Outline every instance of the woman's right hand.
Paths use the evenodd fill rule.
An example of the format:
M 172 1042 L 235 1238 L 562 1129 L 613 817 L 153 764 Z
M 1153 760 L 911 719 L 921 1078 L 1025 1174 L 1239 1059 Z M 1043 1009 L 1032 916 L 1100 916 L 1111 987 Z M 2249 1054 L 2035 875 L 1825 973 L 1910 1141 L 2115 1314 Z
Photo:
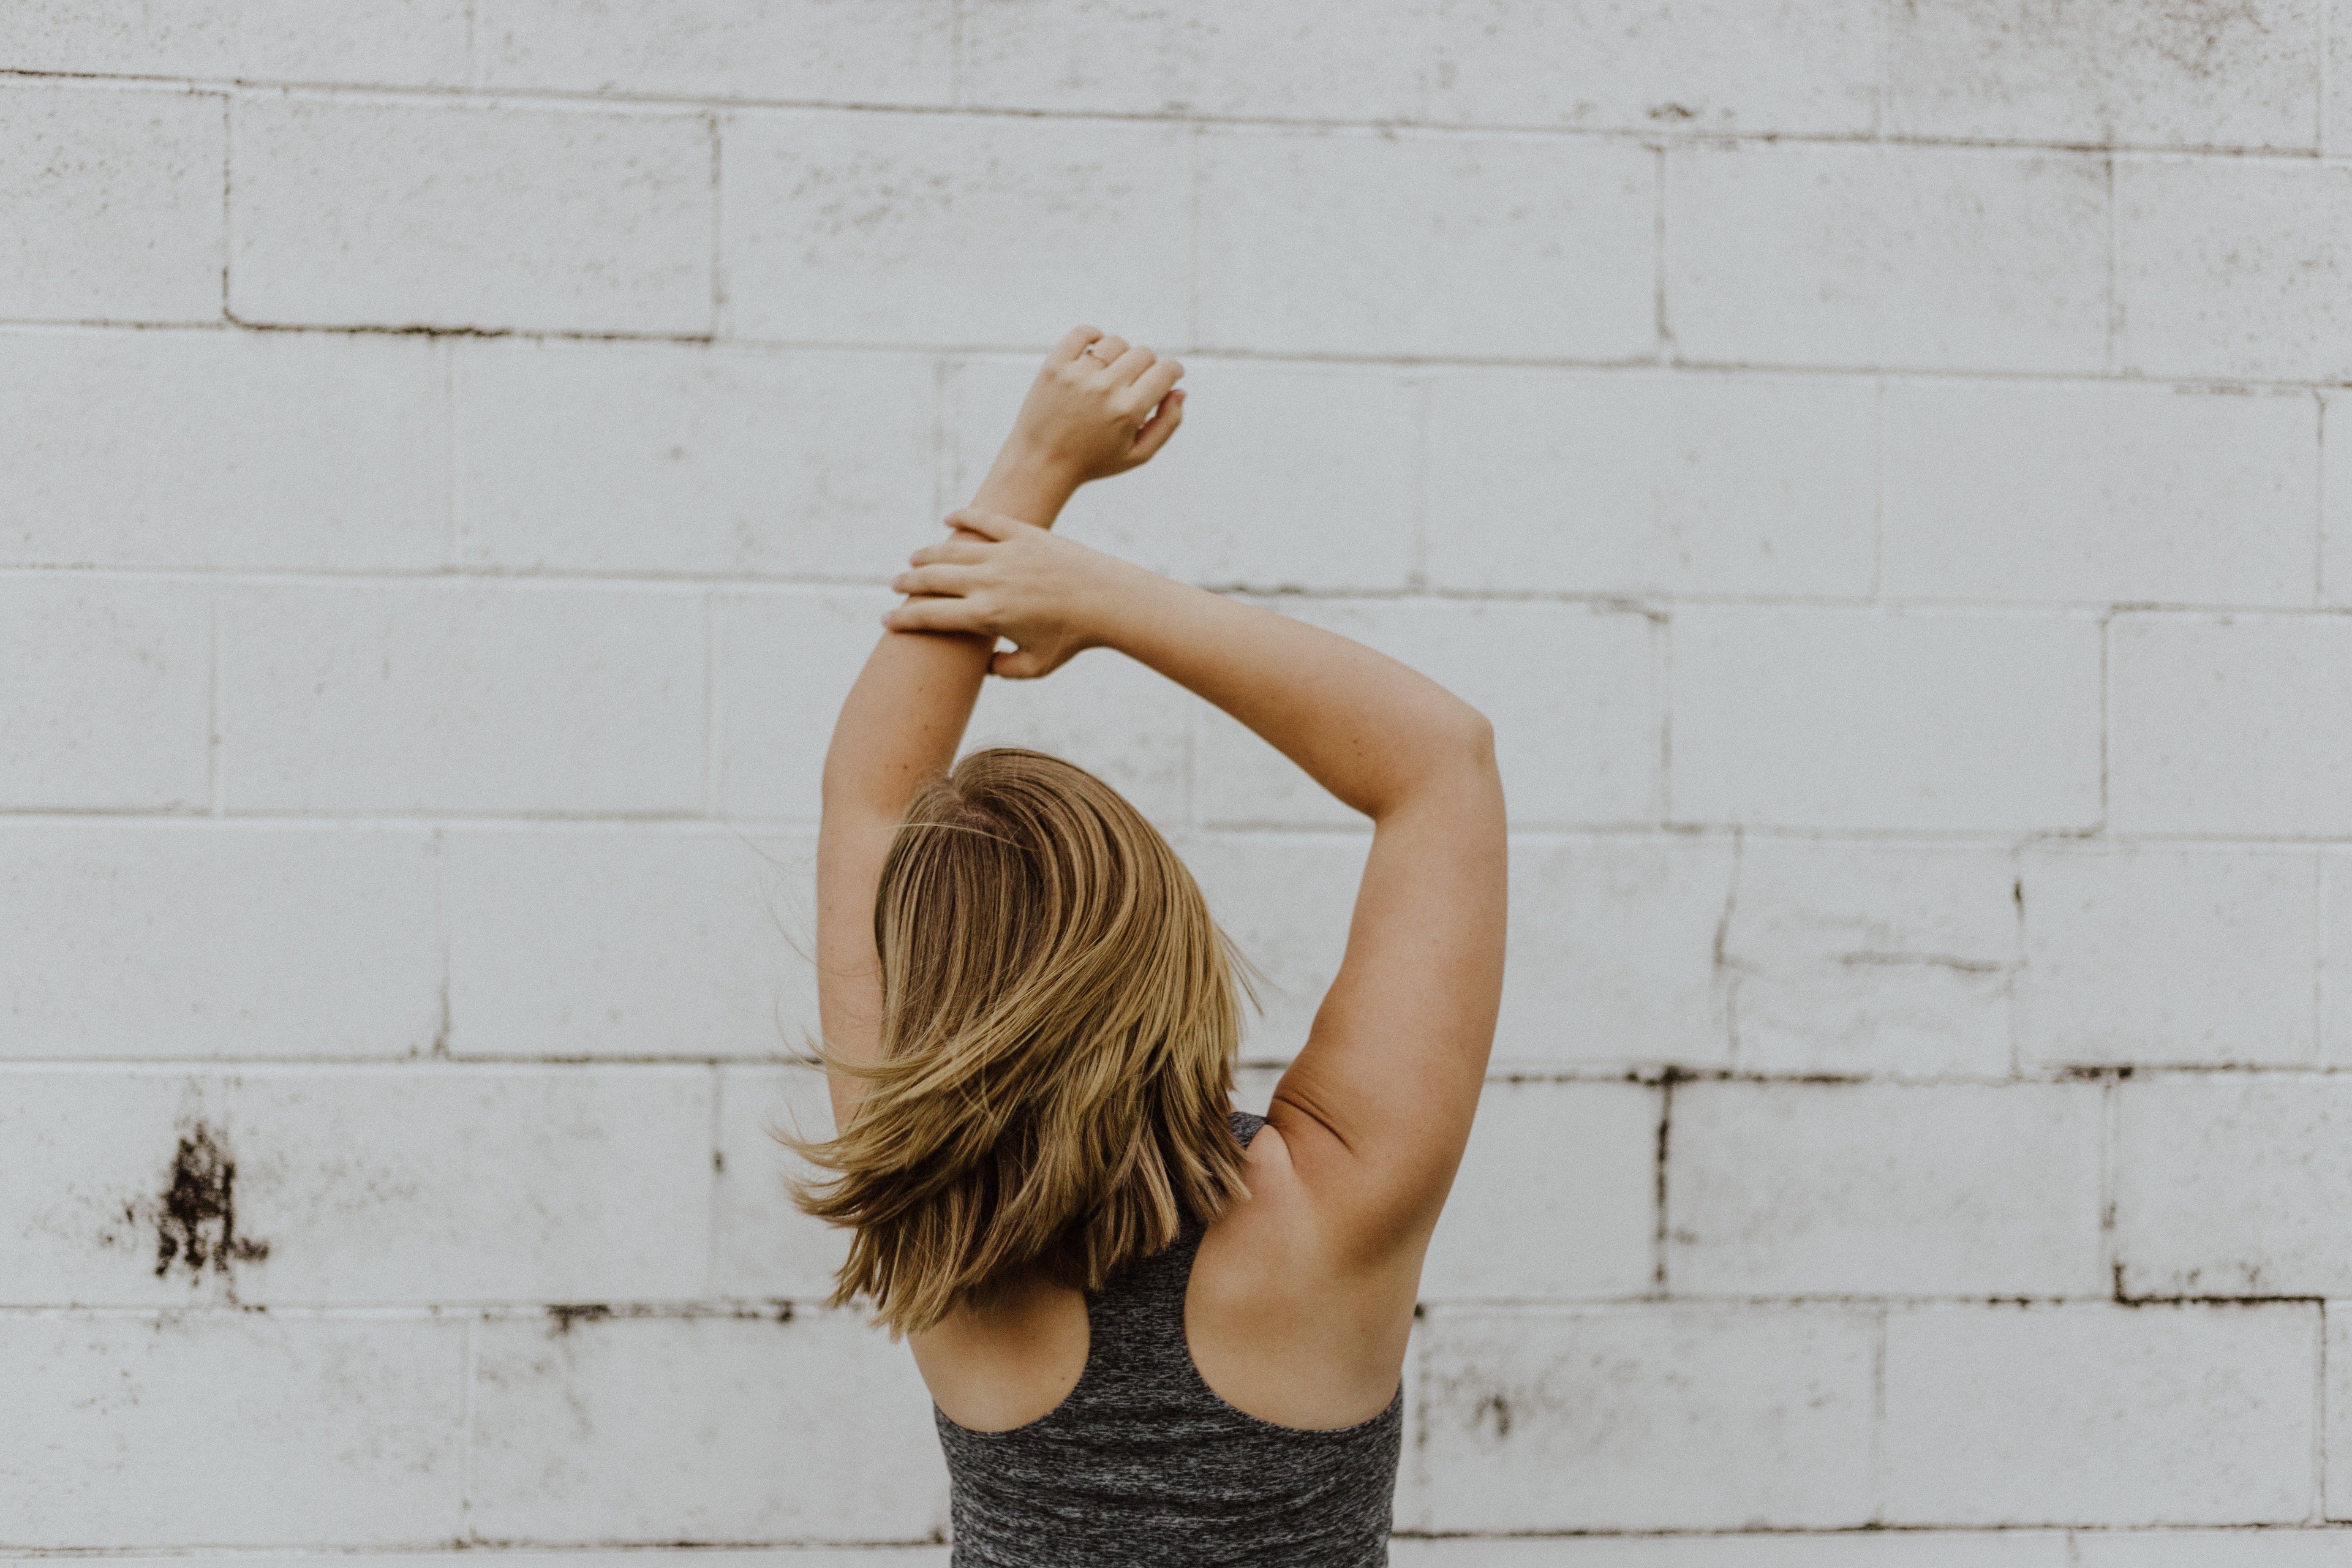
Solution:
M 890 631 L 971 634 L 1009 639 L 1016 647 L 993 654 L 989 672 L 1007 679 L 1034 679 L 1046 675 L 1076 653 L 1104 642 L 1104 614 L 1143 572 L 1129 563 L 1026 522 L 995 512 L 970 507 L 948 516 L 953 537 L 915 551 L 890 586 L 911 596 L 882 617 Z
M 1185 394 L 1173 388 L 1184 372 L 1181 363 L 1087 325 L 1072 329 L 1050 352 L 1024 402 L 1006 447 L 1066 476 L 1073 485 L 1120 473 L 1147 462 L 1166 443 L 1181 422 Z

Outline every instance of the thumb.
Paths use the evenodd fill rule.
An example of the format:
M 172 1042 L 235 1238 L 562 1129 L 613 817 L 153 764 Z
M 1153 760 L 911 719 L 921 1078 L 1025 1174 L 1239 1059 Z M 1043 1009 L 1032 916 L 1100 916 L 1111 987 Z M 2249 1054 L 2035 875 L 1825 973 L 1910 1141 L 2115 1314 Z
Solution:
M 973 507 L 966 507 L 950 514 L 944 521 L 952 529 L 963 529 L 997 542 L 1010 538 L 1016 531 L 1033 526 L 1003 514 Z
M 1154 414 L 1139 430 L 1129 454 L 1130 462 L 1139 464 L 1149 460 L 1171 437 L 1181 421 L 1185 393 L 1182 389 L 1171 389 Z
M 1004 679 L 1035 679 L 1046 673 L 1048 667 L 1039 656 L 1028 650 L 1014 648 L 996 652 L 991 659 L 990 673 Z

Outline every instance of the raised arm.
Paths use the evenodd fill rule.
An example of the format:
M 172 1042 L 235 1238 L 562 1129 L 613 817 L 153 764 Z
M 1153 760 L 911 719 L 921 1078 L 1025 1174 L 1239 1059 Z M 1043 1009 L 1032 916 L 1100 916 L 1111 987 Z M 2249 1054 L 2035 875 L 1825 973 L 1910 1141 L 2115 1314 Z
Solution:
M 879 1024 L 880 991 L 872 920 L 880 871 L 908 803 L 920 781 L 950 766 L 991 662 L 996 638 L 989 635 L 915 636 L 886 629 L 843 704 L 825 758 L 817 858 L 817 955 L 820 1021 L 828 1053 L 835 1060 L 862 1064 L 873 1058 Z M 973 503 L 1049 529 L 1079 484 L 1139 466 L 1158 451 L 1181 422 L 1183 394 L 1172 390 L 1182 365 L 1087 326 L 1069 331 L 1050 353 Z M 828 1079 L 837 1126 L 847 1122 L 861 1084 L 835 1071 Z
M 1345 637 L 1169 580 L 1011 519 L 972 510 L 956 515 L 967 533 L 919 552 L 896 585 L 923 595 L 890 613 L 891 626 L 1003 635 L 1020 646 L 998 666 L 1007 675 L 1043 675 L 1085 646 L 1114 646 L 1244 721 L 1375 826 L 1342 964 L 1300 1053 L 1277 1087 L 1270 1114 L 1339 1262 L 1375 1267 L 1407 1259 L 1414 1270 L 1466 1143 L 1499 1005 L 1506 917 L 1506 820 L 1489 722 L 1477 711 L 1416 671 Z

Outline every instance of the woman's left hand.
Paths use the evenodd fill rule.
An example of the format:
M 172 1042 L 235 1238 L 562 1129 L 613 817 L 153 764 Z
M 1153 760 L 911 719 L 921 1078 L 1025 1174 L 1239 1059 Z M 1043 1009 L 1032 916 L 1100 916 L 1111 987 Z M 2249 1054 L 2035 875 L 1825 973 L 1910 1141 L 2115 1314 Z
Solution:
M 890 586 L 911 596 L 882 617 L 892 631 L 961 633 L 1006 638 L 1017 646 L 992 655 L 989 672 L 1008 679 L 1041 678 L 1085 648 L 1101 644 L 1103 618 L 1142 569 L 1039 527 L 996 512 L 968 508 L 948 516 L 953 537 L 915 551 Z
M 1181 423 L 1185 394 L 1174 384 L 1184 374 L 1181 363 L 1089 326 L 1076 327 L 1052 348 L 1025 397 L 1006 443 L 1006 451 L 1064 476 L 1074 486 L 1129 470 L 1151 459 Z

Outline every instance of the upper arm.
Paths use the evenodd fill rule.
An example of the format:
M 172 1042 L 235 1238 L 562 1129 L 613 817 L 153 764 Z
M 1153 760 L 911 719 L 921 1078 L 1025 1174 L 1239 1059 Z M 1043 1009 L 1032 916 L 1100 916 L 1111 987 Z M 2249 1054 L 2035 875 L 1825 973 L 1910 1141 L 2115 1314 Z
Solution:
M 1366 1262 L 1419 1249 L 1433 1229 L 1470 1133 L 1499 1005 L 1506 927 L 1507 849 L 1504 803 L 1486 730 L 1457 767 L 1435 772 L 1429 784 L 1378 820 L 1357 897 L 1342 964 L 1315 1018 L 1307 1041 L 1276 1090 L 1269 1118 L 1281 1131 L 1319 1226 L 1335 1252 Z
M 977 696 L 989 657 L 989 638 L 886 631 L 877 644 L 844 700 L 824 762 L 817 860 L 817 958 L 820 1025 L 829 1054 L 837 1060 L 870 1063 L 877 1054 L 882 1008 L 880 969 L 874 936 L 876 898 L 881 872 L 908 803 L 923 780 L 950 766 Z M 845 1125 L 864 1082 L 844 1072 L 827 1073 L 836 1129 Z
M 882 999 L 878 955 L 874 935 L 874 911 L 881 871 L 898 823 L 877 812 L 827 807 L 818 841 L 816 952 L 820 1025 L 828 1051 L 835 1058 L 861 1063 L 873 1061 L 877 1054 Z M 863 1084 L 843 1072 L 828 1071 L 828 1087 L 837 1130 L 845 1125 Z

